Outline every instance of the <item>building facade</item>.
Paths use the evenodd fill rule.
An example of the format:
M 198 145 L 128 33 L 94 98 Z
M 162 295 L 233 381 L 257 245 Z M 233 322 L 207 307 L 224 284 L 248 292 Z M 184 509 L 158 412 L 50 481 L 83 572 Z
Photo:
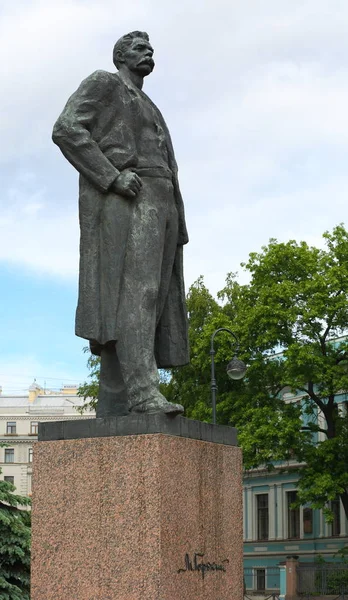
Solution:
M 342 504 L 339 498 L 330 504 L 335 517 L 331 524 L 326 522 L 322 510 L 314 510 L 309 507 L 292 508 L 297 492 L 297 475 L 290 470 L 286 473 L 276 472 L 271 473 L 255 470 L 245 475 L 244 480 L 243 516 L 244 520 L 244 557 L 245 581 L 247 590 L 256 592 L 280 590 L 278 566 L 290 556 L 297 556 L 300 562 L 315 562 L 320 555 L 325 561 L 335 560 L 337 553 L 348 544 L 348 524 Z
M 77 395 L 77 386 L 65 386 L 57 392 L 43 389 L 34 382 L 26 395 L 20 396 L 5 395 L 0 392 L 0 478 L 9 481 L 14 484 L 18 493 L 25 496 L 31 496 L 32 484 L 32 466 L 34 447 L 34 443 L 37 439 L 39 422 L 88 418 L 95 416 L 94 411 L 84 412 L 83 416 L 77 410 L 83 403 L 83 399 Z
M 243 517 L 244 521 L 244 560 L 246 591 L 256 593 L 265 591 L 269 593 L 280 589 L 280 575 L 279 566 L 289 557 L 296 557 L 302 563 L 314 563 L 320 558 L 329 562 L 341 560 L 337 555 L 342 548 L 348 545 L 348 524 L 342 503 L 338 497 L 330 506 L 334 514 L 333 523 L 327 523 L 322 510 L 313 510 L 308 505 L 293 509 L 293 504 L 296 500 L 298 475 L 296 470 L 301 465 L 295 461 L 279 465 L 271 472 L 261 468 L 245 472 L 244 479 Z M 301 402 L 301 394 L 295 395 L 285 389 L 283 396 L 284 402 Z M 335 398 L 339 410 L 346 410 L 348 398 L 346 394 L 340 394 Z M 313 442 L 322 440 L 324 435 L 319 432 Z M 317 413 L 316 417 L 320 423 L 321 415 Z

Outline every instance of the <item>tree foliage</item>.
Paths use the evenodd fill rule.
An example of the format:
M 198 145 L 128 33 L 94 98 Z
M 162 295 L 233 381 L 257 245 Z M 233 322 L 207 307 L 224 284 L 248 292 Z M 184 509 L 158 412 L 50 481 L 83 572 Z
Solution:
M 279 460 L 294 465 L 294 459 L 304 464 L 300 469 L 299 498 L 302 503 L 308 502 L 315 508 L 326 508 L 327 502 L 340 496 L 348 517 L 348 430 L 348 416 L 343 403 L 338 410 L 337 399 L 343 400 L 348 390 L 348 343 L 345 336 L 348 326 L 348 233 L 342 224 L 323 234 L 324 248 L 311 247 L 306 243 L 292 240 L 284 244 L 273 239 L 257 253 L 253 252 L 243 266 L 250 278 L 249 284 L 239 285 L 236 274 L 229 274 L 217 300 L 210 294 L 201 276 L 191 287 L 187 297 L 191 354 L 191 363 L 183 368 L 172 370 L 168 379 L 161 384 L 168 400 L 184 404 L 186 416 L 210 422 L 212 414 L 210 395 L 210 339 L 215 330 L 221 327 L 230 328 L 240 340 L 240 357 L 249 366 L 244 380 L 231 382 L 226 376 L 225 369 L 234 352 L 234 340 L 222 331 L 215 339 L 216 378 L 218 383 L 217 422 L 237 426 L 246 470 L 264 464 L 271 470 Z M 284 392 L 292 393 L 296 401 L 287 401 Z
M 31 513 L 23 507 L 30 505 L 30 498 L 15 494 L 15 488 L 11 483 L 0 480 L 0 596 L 1 600 L 30 600 L 30 533 Z
M 181 401 L 185 405 L 187 416 L 204 420 L 211 419 L 209 357 L 210 337 L 218 327 L 228 327 L 238 335 L 241 349 L 240 356 L 248 365 L 247 377 L 242 381 L 230 382 L 223 371 L 232 354 L 229 335 L 222 333 L 216 339 L 217 350 L 216 357 L 218 389 L 217 417 L 219 423 L 235 425 L 238 429 L 246 470 L 264 464 L 271 470 L 278 460 L 293 464 L 292 459 L 306 463 L 300 469 L 299 498 L 302 503 L 310 502 L 313 507 L 324 508 L 330 518 L 326 503 L 340 495 L 348 517 L 348 460 L 347 412 L 343 403 L 338 410 L 337 399 L 344 399 L 348 389 L 348 344 L 345 336 L 348 326 L 348 234 L 342 224 L 323 234 L 324 248 L 309 247 L 305 242 L 280 243 L 273 239 L 258 253 L 251 253 L 248 262 L 243 265 L 251 278 L 248 284 L 240 285 L 233 274 L 228 275 L 225 287 L 218 295 L 219 303 L 211 297 L 201 277 L 190 289 L 188 299 L 190 321 L 191 365 L 174 371 L 166 390 L 169 400 Z M 284 392 L 297 395 L 296 402 L 286 402 Z
M 97 403 L 99 386 L 100 368 L 100 357 L 93 355 L 90 351 L 89 347 L 84 347 L 83 352 L 88 353 L 87 366 L 89 370 L 89 374 L 88 376 L 89 380 L 80 385 L 78 389 L 78 395 L 84 399 L 84 404 L 77 409 L 81 414 L 88 409 L 96 409 Z

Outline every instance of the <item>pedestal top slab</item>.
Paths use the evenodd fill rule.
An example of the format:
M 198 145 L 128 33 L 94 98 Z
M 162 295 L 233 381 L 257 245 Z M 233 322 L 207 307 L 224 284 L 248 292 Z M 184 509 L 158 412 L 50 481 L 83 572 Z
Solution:
M 185 418 L 180 416 L 172 417 L 160 414 L 132 415 L 126 416 L 75 420 L 67 421 L 45 422 L 39 423 L 38 441 L 47 441 L 92 438 L 149 434 L 162 434 L 182 437 L 232 446 L 237 446 L 237 432 L 235 428 L 223 425 L 215 425 Z

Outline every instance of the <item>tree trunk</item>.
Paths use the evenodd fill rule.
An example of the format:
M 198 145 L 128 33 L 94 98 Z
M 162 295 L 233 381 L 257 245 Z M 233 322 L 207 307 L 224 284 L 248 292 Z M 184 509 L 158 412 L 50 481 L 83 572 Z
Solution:
M 336 435 L 335 419 L 336 415 L 337 405 L 332 403 L 327 404 L 324 411 L 323 410 L 327 425 L 327 439 L 333 439 Z M 340 496 L 345 513 L 346 519 L 348 519 L 348 490 L 346 489 Z

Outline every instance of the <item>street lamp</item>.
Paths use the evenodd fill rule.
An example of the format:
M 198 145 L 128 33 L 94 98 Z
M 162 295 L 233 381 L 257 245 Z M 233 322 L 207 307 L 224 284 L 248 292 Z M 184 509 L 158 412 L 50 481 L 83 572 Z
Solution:
M 237 337 L 230 329 L 224 328 L 219 328 L 211 335 L 211 346 L 210 350 L 211 360 L 211 393 L 213 416 L 213 424 L 216 424 L 216 396 L 217 386 L 215 376 L 215 365 L 214 358 L 215 354 L 214 345 L 214 340 L 217 333 L 224 331 L 230 334 L 234 338 L 235 352 L 234 358 L 228 363 L 226 371 L 229 378 L 233 380 L 239 380 L 243 378 L 246 371 L 246 367 L 245 363 L 237 358 L 237 355 L 239 351 L 239 342 Z

